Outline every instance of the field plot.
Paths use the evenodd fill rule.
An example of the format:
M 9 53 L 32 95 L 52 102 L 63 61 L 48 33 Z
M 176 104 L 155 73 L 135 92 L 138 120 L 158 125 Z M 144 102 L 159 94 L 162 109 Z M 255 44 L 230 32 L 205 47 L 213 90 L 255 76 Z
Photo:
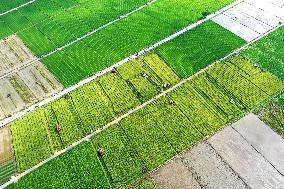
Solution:
M 253 65 L 247 60 L 237 56 L 233 58 L 228 61 L 221 64 L 217 64 L 214 68 L 208 71 L 209 76 L 213 78 L 221 86 L 231 94 L 234 96 L 234 101 L 241 101 L 244 106 L 249 109 L 256 106 L 260 102 L 267 98 L 273 94 L 279 91 L 284 87 L 282 82 L 281 82 L 276 78 L 268 74 L 269 79 L 263 77 L 263 72 L 260 72 L 252 77 L 246 72 L 238 67 L 238 62 L 247 63 L 245 64 L 253 69 Z M 265 87 L 267 86 L 273 86 L 269 88 L 273 90 L 266 90 Z M 266 82 L 267 83 L 271 82 L 270 85 L 262 85 Z M 258 68 L 255 68 L 256 71 Z
M 218 1 L 208 0 L 201 2 L 195 0 L 190 2 L 179 0 L 176 3 L 168 0 L 160 0 L 146 7 L 138 12 L 103 29 L 85 38 L 79 42 L 69 46 L 61 51 L 51 55 L 43 59 L 43 62 L 62 84 L 67 87 L 107 67 L 145 48 L 187 26 L 204 17 L 204 14 L 213 12 L 232 2 L 231 0 L 224 0 Z M 227 53 L 239 46 L 230 47 L 226 52 Z M 75 76 L 76 78 L 68 80 L 71 76 Z M 68 62 L 64 60 L 68 58 Z M 192 11 L 187 11 L 189 9 Z
M 233 119 L 244 113 L 284 87 L 282 82 L 269 74 L 270 78 L 269 81 L 272 87 L 270 89 L 262 90 L 262 85 L 267 79 L 262 75 L 267 73 L 253 66 L 247 59 L 237 56 L 222 62 L 218 62 L 206 72 L 195 77 L 189 82 L 177 88 L 165 97 L 160 98 L 120 121 L 118 124 L 108 128 L 92 138 L 92 142 L 96 149 L 103 148 L 106 154 L 99 159 L 113 186 L 120 186 L 124 187 L 143 174 L 156 168 L 172 157 L 177 153 L 201 140 L 205 136 L 212 133 Z M 17 121 L 12 124 L 15 151 L 19 171 L 32 165 L 31 160 L 32 157 L 34 165 L 42 159 L 36 158 L 36 156 L 40 157 L 44 154 L 50 154 L 54 145 L 49 145 L 57 143 L 54 136 L 48 143 L 50 134 L 45 134 L 47 131 L 38 131 L 32 126 L 38 124 L 42 129 L 47 126 L 40 124 L 40 119 L 46 119 L 39 110 L 46 112 L 47 110 L 43 108 L 33 112 L 27 117 Z M 23 186 L 34 182 L 38 186 L 40 179 L 33 179 L 42 177 L 46 172 L 45 168 L 40 168 L 20 180 L 15 186 Z M 139 69 L 139 65 L 136 60 L 122 66 L 122 67 L 134 65 L 132 70 L 127 69 L 128 72 L 123 72 L 124 69 L 117 68 L 112 74 L 118 77 L 118 73 L 121 73 L 121 78 L 128 78 L 140 73 Z M 89 173 L 82 169 L 80 164 L 77 165 L 81 175 L 88 175 Z M 60 157 L 43 166 L 44 167 L 55 162 L 60 163 L 64 162 Z M 36 152 L 29 150 L 33 144 L 39 144 Z M 58 116 L 64 112 L 63 120 L 65 116 L 73 117 L 64 113 L 69 111 L 62 108 L 61 113 L 57 112 Z M 53 182 L 58 183 L 62 182 L 61 178 L 54 178 Z M 70 97 L 59 100 L 65 103 L 70 101 Z M 85 90 L 93 88 L 94 84 L 88 84 Z M 78 116 L 82 117 L 83 111 L 77 111 Z M 73 136 L 75 135 L 74 131 L 67 131 Z M 31 118 L 36 119 L 34 123 L 30 122 Z M 92 106 L 91 102 L 83 106 Z M 79 150 L 84 147 L 79 146 L 75 149 Z M 79 179 L 84 184 L 89 182 Z M 28 132 L 26 128 L 32 128 Z M 54 124 L 51 120 L 48 123 Z M 72 98 L 74 101 L 74 95 L 72 94 Z M 93 110 L 90 108 L 87 112 Z M 70 117 L 65 119 L 69 121 Z M 268 84 L 264 87 L 268 88 Z M 50 106 L 54 106 L 51 102 Z
M 31 52 L 16 35 L 12 35 L 6 39 L 0 41 L 0 107 L 1 111 L 0 116 L 2 118 L 6 117 L 14 113 L 19 111 L 35 102 L 43 99 L 49 96 L 62 89 L 61 85 L 57 81 L 42 64 L 38 61 L 31 65 L 29 65 L 30 61 L 34 61 L 35 57 Z
M 173 71 L 157 55 L 150 53 L 127 63 L 87 84 L 44 106 L 17 120 L 12 126 L 12 130 L 16 130 L 11 134 L 18 135 L 14 137 L 17 161 L 22 162 L 18 166 L 20 172 L 42 160 L 43 154 L 49 154 L 66 147 L 84 136 L 93 132 L 97 129 L 102 127 L 115 118 L 151 98 L 159 92 L 171 86 L 179 80 Z M 37 137 L 31 137 L 28 133 L 28 127 L 34 127 L 39 124 L 38 128 L 34 128 L 33 132 L 44 138 L 45 143 L 41 143 L 36 151 L 30 147 L 39 142 Z M 162 84 L 169 82 L 166 88 L 162 88 Z M 52 150 L 45 152 L 41 151 L 45 148 Z M 160 67 L 164 72 L 159 71 Z M 60 130 L 56 129 L 60 126 Z M 25 126 L 21 127 L 22 123 Z
M 152 53 L 149 53 L 145 55 L 134 60 L 132 60 L 127 63 L 123 65 L 118 67 L 117 70 L 122 78 L 132 87 L 141 102 L 142 102 L 152 97 L 160 91 L 170 87 L 175 84 L 179 81 L 178 77 L 164 61 L 156 54 Z
M 96 149 L 100 148 L 105 149 L 105 155 L 101 159 L 104 163 L 112 179 L 112 181 L 117 188 L 124 187 L 126 186 L 141 176 L 145 168 L 142 161 L 139 159 L 138 155 L 125 134 L 122 128 L 119 126 L 117 127 L 113 127 L 106 130 L 96 136 L 92 140 Z
M 35 58 L 32 53 L 15 34 L 5 39 L 0 41 L 0 62 L 1 60 L 0 69 L 0 76 L 2 76 L 21 66 Z
M 162 84 L 172 85 L 178 82 L 179 80 L 179 79 L 175 72 L 169 67 L 168 66 L 165 61 L 161 59 L 158 55 L 154 53 L 151 53 L 147 55 L 141 57 L 144 64 L 149 67 L 152 71 L 154 71 L 163 83 Z
M 52 111 L 53 115 L 51 113 L 50 117 L 54 116 L 52 120 L 57 120 L 57 125 L 50 125 L 53 126 L 49 129 L 52 131 L 52 130 L 56 132 L 57 132 L 58 138 L 61 142 L 62 147 L 65 147 L 73 143 L 73 142 L 82 138 L 83 134 L 81 130 L 82 124 L 80 121 L 80 119 L 77 115 L 69 96 L 64 96 L 64 97 L 57 100 L 52 103 L 51 106 Z M 60 131 L 57 130 L 56 126 L 60 126 Z
M 122 15 L 132 11 L 137 8 L 149 2 L 149 0 L 145 0 L 137 1 L 133 0 L 129 1 L 121 0 L 115 0 L 108 1 L 104 0 L 99 2 L 93 0 L 87 1 L 81 1 L 67 0 L 63 2 L 59 0 L 45 2 L 37 1 L 13 12 L 13 14 L 7 14 L 0 17 L 0 39 L 1 39 L 15 33 L 19 36 L 36 55 L 39 56 L 49 52 L 93 30 L 117 18 Z
M 72 101 L 76 111 L 80 117 L 80 119 L 82 122 L 80 127 L 83 133 L 86 134 L 90 133 L 103 126 L 109 122 L 114 118 L 114 114 L 112 104 L 108 98 L 104 93 L 101 87 L 95 81 L 87 84 L 72 92 L 71 91 L 70 97 Z
M 262 69 L 272 73 L 273 74 L 283 81 L 284 81 L 284 59 L 283 48 L 284 50 L 283 41 L 284 27 L 281 27 L 267 36 L 260 40 L 255 43 L 240 53 L 242 55 L 251 60 L 257 65 L 261 67 Z
M 25 105 L 24 101 L 23 100 L 9 81 L 9 80 L 5 78 L 0 80 L 0 85 L 1 89 L 0 92 L 0 97 L 1 101 L 0 101 L 2 109 L 5 114 L 5 116 L 9 116 L 12 113 L 16 112 L 22 109 Z M 20 88 L 19 89 L 20 91 Z
M 102 166 L 91 143 L 90 142 L 86 142 L 71 150 L 60 156 L 56 159 L 46 164 L 35 171 L 31 173 L 24 178 L 17 184 L 11 186 L 8 188 L 36 188 L 34 189 L 43 188 L 83 188 L 87 189 L 88 188 L 92 189 L 95 188 L 108 189 L 112 187 Z
M 283 185 L 284 181 L 283 177 L 270 163 L 263 154 L 254 148 L 252 143 L 244 138 L 243 136 L 231 127 L 227 127 L 221 131 L 216 134 L 208 140 L 209 143 L 215 150 L 223 159 L 227 164 L 229 164 L 231 169 L 240 176 L 245 183 L 252 188 L 276 188 Z M 253 131 L 256 135 L 260 134 L 260 138 L 255 137 L 259 139 L 263 139 L 262 137 L 263 133 L 261 133 L 257 130 Z M 266 140 L 269 142 L 274 140 Z M 271 149 L 271 146 L 267 147 Z
M 134 107 L 139 104 L 139 101 L 131 89 L 127 84 L 119 75 L 112 73 L 107 73 L 107 74 L 99 78 L 98 77 L 98 82 L 111 102 L 113 107 L 113 112 L 117 113 L 115 114 L 120 114 L 125 112 L 131 108 L 132 107 Z
M 6 181 L 15 173 L 16 169 L 15 164 L 13 151 L 12 146 L 12 141 L 10 129 L 9 127 L 5 127 L 0 129 L 0 184 Z
M 161 131 L 156 125 L 157 124 L 151 113 L 159 108 L 154 107 L 158 105 L 155 103 L 138 112 L 131 116 L 121 121 L 121 125 L 129 139 L 134 148 L 135 148 L 145 164 L 146 168 L 149 170 L 151 170 L 163 163 L 168 159 L 172 157 L 175 153 L 175 151 L 171 144 Z
M 259 116 L 262 121 L 263 121 L 269 126 L 276 132 L 281 136 L 284 138 L 284 104 L 281 104 L 281 102 L 276 102 L 278 103 L 272 103 L 268 105 L 263 109 L 259 112 Z
M 228 53 L 246 43 L 245 41 L 211 21 L 207 21 L 199 26 L 176 38 L 162 45 L 154 51 L 161 56 L 175 71 L 179 76 L 185 78 L 192 75 L 213 62 L 228 54 Z
M 253 40 L 272 29 L 281 23 L 284 19 L 284 7 L 275 5 L 276 0 L 267 1 L 263 0 L 246 0 L 215 17 L 212 20 L 230 31 L 234 33 L 248 42 Z
M 51 137 L 48 131 L 48 127 L 45 116 L 44 109 L 40 109 L 26 116 L 16 121 L 11 124 L 11 128 L 13 139 L 13 145 L 17 162 L 17 170 L 20 172 L 40 161 L 45 159 L 51 155 L 54 152 L 52 144 Z

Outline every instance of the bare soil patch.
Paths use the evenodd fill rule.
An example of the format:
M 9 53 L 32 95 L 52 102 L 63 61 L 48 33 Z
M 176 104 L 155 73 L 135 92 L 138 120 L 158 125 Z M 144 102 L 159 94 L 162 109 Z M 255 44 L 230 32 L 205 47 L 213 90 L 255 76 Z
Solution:
M 34 62 L 36 58 L 31 51 L 25 45 L 15 34 L 5 39 L 0 40 L 0 119 L 11 116 L 13 114 L 37 102 L 46 98 L 59 91 L 63 88 L 59 82 L 55 78 L 45 67 L 41 62 Z

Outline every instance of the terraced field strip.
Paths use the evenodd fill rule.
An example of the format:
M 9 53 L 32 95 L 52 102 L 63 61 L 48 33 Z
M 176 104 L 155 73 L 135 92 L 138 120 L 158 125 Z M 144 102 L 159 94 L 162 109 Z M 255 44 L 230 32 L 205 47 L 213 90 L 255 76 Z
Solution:
M 1 127 L 13 121 L 14 120 L 19 118 L 34 110 L 47 104 L 52 101 L 57 99 L 78 88 L 89 82 L 94 80 L 99 77 L 111 71 L 117 67 L 124 64 L 129 61 L 134 59 L 144 54 L 149 52 L 163 44 L 185 33 L 207 21 L 226 10 L 238 4 L 243 1 L 238 1 L 214 13 L 209 15 L 205 18 L 195 23 L 190 25 L 183 29 L 169 36 L 150 46 L 136 53 L 131 55 L 124 59 L 105 69 L 99 72 L 88 78 L 83 80 L 72 86 L 58 93 L 57 93 L 50 97 L 14 115 L 1 121 L 0 123 L 0 127 Z M 28 64 L 33 64 L 37 60 L 31 62 Z M 60 50 L 63 50 L 61 49 L 57 49 L 56 52 Z M 42 58 L 38 58 L 37 61 L 41 59 Z
M 153 0 L 147 3 L 148 4 L 143 5 L 132 11 L 127 13 L 127 14 L 122 15 L 118 18 L 107 23 L 89 32 L 80 37 L 79 37 L 74 40 L 70 41 L 64 45 L 54 50 L 43 55 L 28 62 L 24 65 L 17 67 L 18 68 L 9 72 L 4 75 L 0 76 L 0 79 L 8 76 L 18 71 L 19 70 L 24 69 L 24 68 L 32 65 L 44 58 L 49 56 L 57 52 L 62 50 L 67 47 L 76 43 L 93 34 L 115 23 L 135 13 L 159 0 Z
M 0 12 L 0 17 L 5 15 L 14 11 L 18 11 L 17 10 L 30 4 L 35 2 L 37 0 L 32 0 L 28 2 L 18 6 L 5 12 L 1 13 Z
M 243 72 L 249 70 L 254 67 L 242 59 L 236 58 L 230 60 L 226 63 L 220 63 L 209 71 L 208 74 L 215 78 L 219 84 L 225 85 L 225 89 L 228 90 L 227 93 L 235 93 L 229 95 L 235 95 L 235 99 L 238 106 L 247 102 L 252 101 L 254 106 L 267 99 L 267 97 L 275 93 L 283 84 L 279 83 L 276 79 L 271 76 L 268 81 L 264 80 L 260 81 L 254 79 L 257 74 L 257 78 L 263 78 L 263 74 L 265 74 L 254 68 L 258 73 L 255 75 L 248 75 Z M 16 180 L 22 177 L 30 172 L 35 169 L 58 156 L 68 150 L 79 144 L 84 141 L 87 141 L 97 134 L 113 125 L 117 124 L 132 114 L 137 112 L 142 109 L 148 105 L 153 107 L 152 102 L 156 101 L 167 95 L 170 92 L 179 93 L 179 91 L 184 94 L 183 89 L 176 89 L 179 84 L 165 91 L 146 102 L 139 106 L 131 110 L 127 113 L 117 118 L 113 121 L 107 124 L 101 129 L 94 132 L 64 149 L 58 152 L 48 159 L 35 166 L 16 177 Z M 204 121 L 209 124 L 217 124 L 215 126 L 211 125 L 210 128 L 200 128 L 205 135 L 206 135 L 219 127 L 218 124 L 222 125 L 219 121 L 223 122 L 217 118 L 216 119 L 212 117 Z M 240 82 L 236 82 L 233 87 L 239 89 L 236 91 L 231 89 L 231 83 L 224 84 L 224 81 L 222 81 L 221 71 L 223 67 L 223 64 L 225 64 L 224 71 L 226 78 L 224 80 L 232 82 L 236 79 L 240 79 L 245 80 L 249 79 L 249 83 L 245 83 L 245 89 Z M 187 109 L 182 108 L 185 104 L 181 102 L 183 97 L 179 95 L 175 94 L 171 94 L 171 98 L 173 98 L 176 102 L 178 107 L 182 106 L 181 108 L 185 111 L 187 111 Z M 274 83 L 276 86 L 272 88 L 270 92 L 263 92 L 265 82 Z M 242 103 L 238 102 L 240 99 L 236 94 L 241 93 L 245 95 L 247 99 L 241 99 Z M 211 113 L 205 108 L 201 116 L 201 117 L 205 118 L 204 113 Z M 198 94 L 194 97 L 194 95 L 190 98 L 187 96 L 184 98 L 193 100 L 195 98 L 198 98 Z M 204 102 L 195 102 L 196 106 L 201 105 L 204 107 Z M 152 165 L 148 161 L 149 169 L 153 169 L 156 165 Z M 12 180 L 2 186 L 7 186 L 15 181 L 15 180 Z M 192 86 L 185 84 L 185 88 L 190 88 L 188 89 L 193 90 Z M 245 66 L 241 68 L 236 67 L 242 65 L 242 62 L 249 67 Z M 248 104 L 248 111 L 251 111 L 250 104 Z M 222 98 L 224 102 L 228 103 L 226 99 Z M 123 126 L 128 122 L 123 121 Z M 253 87 L 252 83 L 259 87 Z M 209 77 L 207 76 L 203 75 L 200 77 Z M 155 115 L 159 118 L 163 116 Z M 194 81 L 196 76 L 191 79 Z M 177 152 L 181 149 L 176 148 Z M 240 61 L 239 63 L 233 62 L 235 61 Z M 191 115 L 189 114 L 185 112 L 185 115 Z M 252 90 L 253 93 L 247 92 Z M 266 74 L 267 78 L 270 74 Z M 214 108 L 210 112 L 215 111 Z M 167 137 L 168 139 L 172 139 L 171 137 Z M 231 107 L 233 105 L 226 105 Z

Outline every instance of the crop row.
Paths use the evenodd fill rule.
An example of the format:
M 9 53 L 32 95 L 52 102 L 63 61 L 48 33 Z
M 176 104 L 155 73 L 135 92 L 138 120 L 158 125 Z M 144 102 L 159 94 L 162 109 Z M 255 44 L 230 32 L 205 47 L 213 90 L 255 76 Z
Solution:
M 156 53 L 157 53 L 166 60 L 171 67 L 176 71 L 179 76 L 185 78 L 193 74 L 215 61 L 223 57 L 244 44 L 245 44 L 245 41 L 234 34 L 211 21 L 207 21 L 200 26 L 195 28 L 184 34 L 162 45 L 156 49 Z
M 241 53 L 242 55 L 251 60 L 257 65 L 261 67 L 263 69 L 273 74 L 283 81 L 284 81 L 284 55 L 283 51 L 284 47 L 283 45 L 284 35 L 284 26 L 283 26 L 278 29 L 270 34 L 249 47 Z
M 266 79 L 262 74 L 267 73 L 256 68 L 248 61 L 241 57 L 234 57 L 222 62 L 217 63 L 205 73 L 195 77 L 189 82 L 177 88 L 166 96 L 158 99 L 147 106 L 120 121 L 118 124 L 106 129 L 92 138 L 91 141 L 94 148 L 91 156 L 96 156 L 96 151 L 99 147 L 104 149 L 105 155 L 99 158 L 101 165 L 98 169 L 99 173 L 103 169 L 106 174 L 101 180 L 107 183 L 110 182 L 112 187 L 123 187 L 131 183 L 145 173 L 154 169 L 178 153 L 199 141 L 205 136 L 214 132 L 228 122 L 241 115 L 253 106 L 256 106 L 271 95 L 284 88 L 284 84 L 269 74 L 272 88 L 269 94 L 262 89 L 262 84 Z M 32 164 L 27 164 L 28 158 L 33 157 L 33 163 L 39 162 L 38 156 L 41 152 L 34 150 L 39 148 L 43 152 L 48 149 L 47 145 L 34 147 L 32 153 L 27 148 L 36 143 L 40 136 L 47 132 L 38 131 L 35 141 L 27 141 L 30 136 L 37 129 L 33 127 L 24 127 L 32 121 L 26 118 L 21 118 L 22 122 L 18 121 L 12 123 L 12 130 L 19 129 L 22 133 L 13 133 L 14 140 L 18 141 L 18 144 L 14 146 L 16 154 L 17 164 L 20 171 Z M 51 161 L 19 181 L 14 187 L 23 187 L 28 185 L 32 187 L 44 187 L 52 182 L 58 187 L 63 187 L 60 179 L 62 178 L 61 174 L 65 174 L 64 170 L 53 171 L 53 166 L 60 167 L 61 162 L 60 159 L 69 155 L 65 154 Z M 77 160 L 77 167 L 81 172 L 77 173 L 72 170 L 68 174 L 74 175 L 78 180 L 74 183 L 88 183 L 88 172 L 84 170 L 84 166 L 82 160 Z M 132 71 L 128 70 L 128 74 L 121 74 L 125 77 L 133 77 L 137 74 L 135 69 Z M 250 70 L 255 74 L 250 76 L 245 74 L 245 70 Z M 79 146 L 69 152 L 75 153 L 83 147 Z M 32 112 L 29 118 L 39 119 L 41 115 L 34 116 Z M 44 127 L 44 122 L 38 122 L 37 128 Z M 74 185 L 70 183 L 65 183 L 64 187 L 69 188 Z M 28 136 L 24 138 L 19 138 L 24 132 Z M 76 127 L 70 126 L 75 128 L 75 131 L 70 131 L 73 137 L 76 131 Z M 19 156 L 21 148 L 25 148 L 25 151 Z M 65 119 L 69 120 L 70 115 L 66 114 Z M 54 141 L 54 139 L 48 140 L 46 138 L 45 142 Z M 86 176 L 77 176 L 77 174 L 85 174 Z M 84 106 L 93 106 L 90 103 Z M 57 180 L 54 175 L 59 175 Z M 96 182 L 94 182 L 93 187 L 96 187 Z M 79 129 L 83 124 L 79 124 Z M 238 82 L 243 80 L 247 82 Z M 61 117 L 64 118 L 64 112 Z M 64 131 L 64 125 L 61 130 Z M 69 111 L 74 108 L 69 108 Z
M 8 181 L 11 177 L 16 171 L 16 166 L 14 160 L 11 160 L 7 161 L 5 163 L 1 163 L 0 166 L 0 184 L 1 184 Z
M 274 102 L 266 106 L 260 113 L 260 118 L 275 131 L 281 136 L 284 138 L 284 106 L 283 101 L 282 103 L 280 98 L 279 102 Z
M 118 116 L 121 115 L 152 97 L 160 91 L 169 87 L 180 80 L 173 71 L 155 54 L 150 53 L 138 59 L 133 60 L 85 85 L 74 91 L 38 109 L 24 117 L 12 123 L 12 129 L 15 152 L 19 163 L 17 165 L 19 171 L 22 171 L 31 166 L 46 158 L 55 152 L 69 145 L 75 141 L 103 126 Z M 167 86 L 163 85 L 167 82 Z M 30 129 L 30 133 L 26 132 Z
M 12 9 L 21 5 L 30 1 L 31 0 L 12 0 L 14 1 L 6 0 L 2 0 L 1 2 L 0 9 L 0 13 L 3 13 Z

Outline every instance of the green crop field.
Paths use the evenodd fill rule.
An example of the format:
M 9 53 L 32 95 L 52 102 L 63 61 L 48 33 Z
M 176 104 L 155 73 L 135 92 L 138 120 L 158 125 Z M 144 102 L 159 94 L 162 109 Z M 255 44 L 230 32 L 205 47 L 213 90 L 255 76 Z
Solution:
M 202 3 L 196 0 L 192 1 L 189 3 L 181 0 L 174 2 L 167 0 L 161 0 L 154 3 L 134 14 L 101 30 L 66 48 L 61 51 L 47 57 L 42 60 L 48 68 L 58 79 L 64 86 L 69 86 L 111 65 L 135 53 L 160 40 L 203 17 L 202 13 L 207 12 L 212 12 L 231 2 L 230 0 L 217 1 L 207 0 Z M 232 37 L 232 42 L 227 45 L 231 48 L 226 48 L 228 54 L 233 48 L 237 48 L 243 41 L 235 39 L 230 33 L 223 30 L 218 33 L 220 35 L 225 34 L 225 39 Z M 163 8 L 164 11 L 158 11 L 157 8 Z M 188 7 L 193 11 L 180 11 L 183 10 L 187 10 Z M 171 15 L 167 9 L 168 9 L 173 10 Z M 214 34 L 216 38 L 218 38 L 218 34 Z M 112 34 L 116 32 L 116 36 Z M 163 17 L 163 20 L 158 19 Z
M 73 40 L 102 25 L 115 19 L 121 15 L 129 12 L 139 7 L 148 2 L 147 0 L 143 0 L 137 1 L 133 0 L 129 1 L 123 0 L 109 1 L 105 0 L 98 2 L 77 0 L 66 0 L 64 1 L 56 0 L 50 1 L 37 1 L 20 9 L 14 13 L 1 16 L 0 21 L 0 39 L 16 32 L 32 50 L 37 55 L 41 55 L 67 43 L 69 40 Z
M 5 13 L 3 12 L 9 11 L 9 10 L 19 6 L 30 1 L 31 0 L 12 0 L 14 1 L 6 0 L 2 0 L 1 2 L 0 9 L 0 13 Z
M 156 168 L 179 152 L 191 146 L 199 141 L 204 137 L 214 132 L 237 117 L 241 116 L 250 109 L 256 106 L 271 96 L 284 88 L 284 84 L 274 76 L 253 66 L 251 62 L 239 56 L 235 56 L 221 62 L 218 62 L 204 73 L 194 77 L 186 83 L 178 87 L 166 96 L 162 97 L 127 117 L 121 120 L 118 124 L 106 129 L 92 138 L 92 142 L 94 149 L 103 148 L 105 151 L 105 155 L 99 158 L 101 167 L 97 167 L 99 172 L 102 168 L 107 176 L 103 176 L 110 182 L 112 187 L 124 187 L 132 183 L 142 175 Z M 42 155 L 47 149 L 39 148 L 37 152 L 28 152 L 29 141 L 20 144 L 21 140 L 24 141 L 24 135 L 31 131 L 22 130 L 24 126 L 28 127 L 35 123 L 26 118 L 14 122 L 12 126 L 12 131 L 21 128 L 21 132 L 15 133 L 16 143 L 15 148 L 18 165 L 22 167 L 31 163 L 31 154 L 36 155 L 40 149 Z M 68 155 L 63 154 L 25 177 L 12 187 L 25 186 L 34 181 L 33 186 L 41 186 L 47 182 L 42 182 L 40 178 L 52 170 L 54 164 L 64 164 L 70 160 L 65 159 Z M 89 183 L 89 179 L 79 176 L 88 174 L 89 169 L 84 170 L 83 166 L 79 163 L 76 167 L 82 171 L 79 173 L 74 173 L 78 183 L 84 184 Z M 138 68 L 123 74 L 121 78 L 131 78 L 141 71 Z M 73 153 L 79 154 L 79 151 L 86 149 L 80 145 L 66 154 Z M 53 176 L 55 186 L 61 186 L 62 179 L 57 180 Z M 26 156 L 20 155 L 19 150 L 24 148 L 27 151 Z M 87 156 L 96 157 L 96 149 Z M 60 175 L 67 171 L 63 169 L 55 172 Z M 42 132 L 33 135 L 38 136 L 42 135 L 42 138 L 47 135 Z M 122 72 L 126 68 L 124 64 L 122 67 L 116 69 Z M 271 82 L 271 88 L 262 84 L 266 82 Z M 97 159 L 91 159 L 86 163 L 94 161 L 97 165 Z M 130 61 L 129 65 L 135 65 L 135 61 Z M 38 146 L 45 146 L 50 145 L 45 143 Z M 41 143 L 47 140 L 38 139 Z M 92 103 L 84 105 L 92 107 Z M 64 98 L 56 103 L 67 100 Z M 269 81 L 263 76 L 265 74 L 269 79 Z M 38 114 L 37 121 L 42 116 Z M 93 85 L 87 85 L 89 89 Z M 23 127 L 16 128 L 22 124 Z M 71 130 L 70 134 L 76 132 Z M 170 103 L 171 99 L 175 104 Z M 66 113 L 61 116 L 68 116 Z M 114 95 L 118 92 L 114 90 Z M 134 95 L 129 92 L 129 96 Z M 66 117 L 66 122 L 70 119 Z M 54 107 L 53 103 L 49 106 Z M 66 132 L 65 136 L 69 136 Z M 130 97 L 123 97 L 127 99 Z M 33 113 L 29 115 L 32 117 Z M 49 178 L 50 172 L 47 177 Z
M 162 45 L 155 50 L 176 72 L 179 76 L 185 78 L 193 74 L 215 61 L 223 57 L 239 47 L 245 44 L 244 40 L 238 37 L 229 31 L 221 27 L 215 23 L 211 21 L 207 21 L 199 26 L 176 38 L 169 42 Z
M 14 161 L 12 160 L 8 161 L 4 163 L 1 163 L 0 166 L 0 183 L 3 183 L 7 181 L 15 174 L 16 166 Z
M 48 133 L 48 127 L 45 118 L 44 109 L 40 109 L 26 116 L 21 119 L 17 120 L 11 124 L 12 133 L 13 137 L 13 143 L 15 154 L 17 158 L 17 169 L 20 171 L 24 171 L 28 167 L 33 165 L 47 158 L 52 154 L 53 150 L 50 137 Z
M 112 105 L 110 101 L 104 93 L 101 87 L 95 82 L 91 82 L 70 93 L 71 102 L 72 101 L 75 108 L 75 112 L 79 115 L 81 122 L 80 127 L 85 135 L 91 132 L 96 130 L 97 128 L 101 127 L 113 119 L 114 115 Z
M 18 169 L 20 172 L 44 159 L 56 151 L 60 150 L 99 128 L 101 128 L 116 117 L 139 105 L 155 95 L 162 90 L 163 83 L 169 82 L 168 88 L 180 80 L 171 69 L 156 55 L 151 53 L 118 67 L 114 73 L 110 72 L 90 82 L 41 108 L 34 111 L 11 124 L 13 138 L 15 145 L 14 146 L 18 164 Z M 32 145 L 38 145 L 37 150 L 33 150 Z M 58 132 L 56 128 L 59 125 L 62 131 Z M 31 134 L 28 135 L 29 127 L 32 127 Z
M 63 155 L 53 161 L 49 162 L 30 174 L 22 180 L 23 182 L 13 185 L 8 188 L 36 188 L 34 189 L 43 188 L 81 188 L 87 189 L 100 188 L 105 189 L 112 188 L 110 183 L 107 177 L 107 173 L 103 170 L 103 166 L 99 160 L 99 159 L 94 151 L 93 145 L 89 142 L 85 142 L 79 146 L 67 152 Z
M 123 113 L 132 107 L 134 107 L 139 104 L 139 101 L 131 89 L 127 84 L 118 74 L 109 73 L 98 79 L 99 86 L 100 85 L 105 92 L 108 98 L 111 102 L 112 104 L 113 110 L 116 114 L 120 114 Z
M 112 180 L 117 187 L 121 187 L 126 186 L 132 182 L 136 179 L 143 173 L 144 167 L 143 162 L 140 160 L 136 151 L 129 143 L 129 140 L 124 131 L 121 127 L 114 127 L 106 130 L 106 131 L 99 134 L 95 137 L 92 140 L 96 149 L 102 148 L 106 149 L 105 154 L 101 159 L 104 163 Z
M 283 98 L 279 98 L 278 102 L 274 102 L 268 105 L 260 111 L 259 116 L 262 120 L 263 121 L 281 136 L 284 138 L 284 107 Z
M 284 96 L 284 56 L 283 52 L 284 26 L 251 44 L 234 33 L 232 28 L 226 29 L 215 21 L 212 14 L 236 1 L 232 0 L 65 0 L 35 0 L 22 7 L 10 10 L 30 1 L 26 0 L 2 0 L 0 8 L 0 119 L 7 132 L 0 133 L 0 141 L 7 138 L 7 145 L 0 145 L 0 149 L 5 148 L 9 153 L 0 164 L 0 185 L 10 180 L 6 188 L 57 188 L 156 189 L 155 182 L 151 177 L 151 173 L 173 158 L 251 111 L 259 113 L 259 117 L 274 130 L 284 137 Z M 34 64 L 42 65 L 41 72 L 34 72 Z M 57 90 L 53 87 L 55 82 L 61 87 Z M 36 101 L 40 93 L 47 94 Z M 103 156 L 99 151 L 103 148 Z
M 278 77 L 283 81 L 284 81 L 284 52 L 283 54 L 284 27 L 280 27 L 280 28 L 255 43 L 241 53 L 244 56 L 248 58 L 263 69 L 269 72 L 270 72 Z

